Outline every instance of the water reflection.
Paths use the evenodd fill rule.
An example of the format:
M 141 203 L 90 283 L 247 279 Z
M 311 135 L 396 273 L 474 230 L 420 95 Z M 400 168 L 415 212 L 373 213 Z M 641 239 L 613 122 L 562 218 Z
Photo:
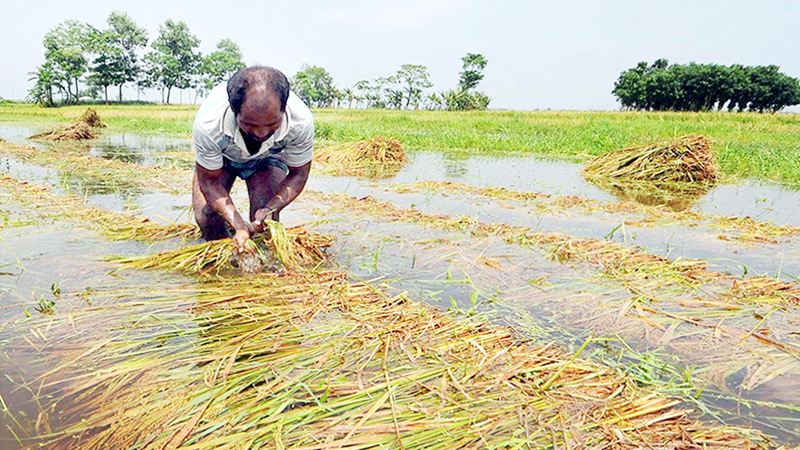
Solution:
M 156 135 L 140 135 L 125 133 L 103 135 L 97 143 L 93 144 L 89 152 L 90 155 L 143 166 L 163 166 L 171 163 L 170 153 L 190 151 L 191 145 L 190 140 L 184 139 L 168 138 Z
M 650 183 L 639 181 L 622 180 L 610 178 L 602 178 L 598 177 L 586 179 L 589 183 L 611 194 L 620 201 L 630 201 L 649 206 L 665 206 L 675 211 L 684 211 L 693 208 L 702 197 L 708 193 L 711 188 L 703 186 L 695 186 L 687 184 L 666 184 Z

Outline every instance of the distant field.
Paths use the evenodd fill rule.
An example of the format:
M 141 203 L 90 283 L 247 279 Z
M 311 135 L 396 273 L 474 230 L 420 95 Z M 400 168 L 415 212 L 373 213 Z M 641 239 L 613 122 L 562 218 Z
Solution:
M 705 113 L 546 111 L 521 112 L 511 111 L 463 112 L 323 109 L 315 111 L 318 146 L 368 138 L 381 134 L 400 139 L 408 148 L 474 154 L 511 155 L 535 154 L 547 158 L 581 162 L 610 150 L 655 142 L 690 133 L 700 133 L 712 139 L 724 172 L 731 177 L 762 179 L 800 187 L 800 114 L 768 114 L 713 112 Z M 95 105 L 96 109 L 112 130 L 135 132 L 162 133 L 178 136 L 190 136 L 192 119 L 198 106 L 192 105 Z M 47 108 L 18 104 L 2 104 L 0 108 L 0 121 L 23 123 L 57 123 L 73 121 L 85 111 L 86 106 Z

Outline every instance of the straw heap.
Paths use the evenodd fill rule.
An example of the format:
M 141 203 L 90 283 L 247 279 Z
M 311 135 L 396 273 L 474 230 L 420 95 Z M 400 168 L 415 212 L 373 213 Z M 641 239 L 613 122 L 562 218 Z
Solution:
M 90 127 L 97 128 L 105 128 L 106 126 L 101 120 L 99 115 L 96 110 L 92 108 L 88 108 L 80 118 L 79 121 L 87 123 Z
M 696 183 L 715 184 L 719 178 L 719 168 L 714 154 L 711 150 L 709 141 L 705 136 L 691 134 L 681 137 L 673 141 L 613 151 L 599 157 L 590 162 L 582 173 L 588 178 L 605 177 L 659 183 Z
M 105 127 L 96 111 L 92 108 L 88 108 L 75 124 L 59 128 L 53 130 L 32 135 L 28 139 L 65 140 L 78 140 L 93 139 L 97 137 L 91 130 L 92 127 Z
M 97 137 L 92 131 L 90 127 L 86 122 L 79 121 L 71 125 L 53 130 L 36 134 L 29 137 L 30 139 L 63 140 L 78 140 L 93 139 Z
M 315 155 L 316 160 L 326 163 L 350 163 L 362 161 L 383 162 L 381 163 L 392 162 L 401 163 L 405 161 L 405 156 L 403 146 L 398 140 L 385 137 L 381 135 L 377 135 L 371 139 L 324 148 L 317 151 Z
M 401 168 L 406 159 L 402 143 L 397 140 L 378 135 L 371 139 L 323 148 L 315 152 L 315 160 L 327 165 L 327 169 L 333 173 L 356 176 L 365 176 L 371 178 L 379 178 L 393 175 Z

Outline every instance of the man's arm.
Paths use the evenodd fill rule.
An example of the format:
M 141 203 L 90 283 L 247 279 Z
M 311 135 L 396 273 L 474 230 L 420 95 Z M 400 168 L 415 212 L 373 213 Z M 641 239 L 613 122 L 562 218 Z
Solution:
M 267 203 L 265 207 L 256 211 L 255 218 L 253 224 L 254 230 L 261 231 L 264 220 L 272 218 L 271 212 L 277 212 L 281 210 L 293 201 L 303 190 L 309 176 L 311 165 L 311 161 L 301 166 L 295 167 L 289 167 L 289 172 L 287 176 L 278 188 L 275 194 Z
M 224 173 L 222 169 L 209 170 L 196 163 L 196 168 L 199 188 L 204 196 L 208 205 L 217 213 L 236 231 L 233 239 L 240 251 L 244 249 L 244 244 L 251 236 L 253 232 L 252 226 L 241 217 L 232 200 L 229 193 L 224 187 L 223 182 Z

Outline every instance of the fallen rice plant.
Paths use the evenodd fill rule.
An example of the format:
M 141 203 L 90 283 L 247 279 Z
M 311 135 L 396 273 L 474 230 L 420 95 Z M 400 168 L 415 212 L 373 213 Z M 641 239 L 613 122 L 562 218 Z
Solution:
M 479 188 L 451 182 L 421 182 L 410 184 L 396 185 L 390 188 L 398 193 L 414 192 L 420 189 L 431 189 L 440 192 L 466 193 L 505 200 L 536 202 L 541 205 L 540 209 L 549 210 L 578 207 L 588 212 L 599 210 L 614 214 L 641 214 L 646 216 L 644 220 L 636 221 L 627 220 L 625 224 L 639 226 L 654 226 L 660 224 L 678 222 L 692 224 L 700 221 L 711 220 L 711 226 L 734 234 L 719 237 L 723 239 L 734 239 L 757 243 L 773 243 L 777 237 L 795 236 L 800 234 L 800 227 L 782 226 L 747 218 L 743 218 L 708 215 L 690 211 L 674 211 L 664 207 L 648 206 L 633 202 L 604 202 L 572 196 L 556 196 L 533 192 L 515 191 L 497 187 Z M 95 158 L 64 148 L 57 153 L 41 151 L 33 147 L 4 142 L 0 142 L 0 151 L 36 164 L 55 165 L 71 171 L 82 172 L 85 176 L 116 180 L 123 185 L 134 182 L 137 187 L 155 188 L 169 192 L 185 192 L 189 190 L 190 171 L 183 169 L 150 168 L 116 161 Z
M 83 122 L 87 124 L 91 127 L 98 128 L 105 128 L 106 126 L 102 121 L 99 115 L 95 109 L 91 108 L 87 108 L 87 110 L 83 113 L 79 119 L 79 122 Z
M 527 238 L 527 229 L 509 227 L 502 224 L 495 225 L 489 224 L 483 224 L 469 217 L 454 217 L 425 215 L 413 210 L 396 210 L 391 212 L 391 220 L 404 221 L 423 224 L 449 230 L 462 230 L 469 231 L 477 235 L 493 235 L 517 237 L 523 236 Z M 561 257 L 566 261 L 598 262 L 606 273 L 615 274 L 625 274 L 627 266 L 624 262 L 618 266 L 613 266 L 615 258 L 614 253 L 596 242 L 586 240 L 587 248 L 578 248 L 582 245 L 567 247 L 568 251 L 564 253 L 567 257 Z M 650 273 L 646 270 L 635 270 L 629 272 L 634 273 L 639 272 L 641 276 L 652 277 L 658 273 L 658 269 L 665 261 L 651 261 L 646 258 L 641 259 L 636 254 L 631 261 L 638 261 L 636 266 L 654 268 Z M 356 200 L 363 205 L 362 212 L 375 212 L 379 215 L 384 215 L 385 211 L 380 211 L 381 207 L 375 208 L 376 203 L 373 199 L 366 199 Z M 675 320 L 679 320 L 689 323 L 698 322 L 693 319 L 673 316 L 663 316 Z M 753 338 L 760 338 L 760 333 L 749 333 Z M 729 332 L 725 328 L 720 327 L 721 332 Z M 767 374 L 775 372 L 769 370 L 761 372 Z M 553 242 L 565 242 L 556 238 Z M 739 336 L 746 334 L 737 332 Z M 678 273 L 684 268 L 679 267 Z M 584 260 L 580 255 L 586 255 Z M 650 312 L 642 308 L 641 311 Z M 655 264 L 650 267 L 646 264 Z M 572 238 L 565 237 L 568 241 Z M 752 381 L 756 384 L 760 381 Z M 543 242 L 550 240 L 546 238 Z
M 644 216 L 643 220 L 624 220 L 626 225 L 649 227 L 674 223 L 681 223 L 691 226 L 708 221 L 710 227 L 733 234 L 719 237 L 724 240 L 738 240 L 755 243 L 778 243 L 776 238 L 800 235 L 800 227 L 785 225 L 777 225 L 771 222 L 759 221 L 749 217 L 730 217 L 683 210 L 678 211 L 662 206 L 650 206 L 631 201 L 607 202 L 573 196 L 560 196 L 537 192 L 511 190 L 501 187 L 479 187 L 447 181 L 441 182 L 424 181 L 420 182 L 396 184 L 380 187 L 399 193 L 413 193 L 427 190 L 439 193 L 467 194 L 506 201 L 522 202 L 527 206 L 532 205 L 540 211 L 553 212 L 578 208 L 587 213 L 602 211 L 613 214 L 636 214 Z
M 288 269 L 296 269 L 319 266 L 326 258 L 324 251 L 335 239 L 331 236 L 310 233 L 301 227 L 294 227 L 287 230 L 280 222 L 265 221 L 265 225 L 269 227 L 269 233 L 258 235 L 247 243 L 249 247 L 245 253 L 238 253 L 231 239 L 225 239 L 201 243 L 172 250 L 166 250 L 158 253 L 112 259 L 122 269 L 146 269 L 173 270 L 204 275 L 216 275 L 234 265 L 249 273 L 274 270 L 280 265 Z
M 147 218 L 126 213 L 119 213 L 88 205 L 85 198 L 75 195 L 55 195 L 49 186 L 19 181 L 7 175 L 0 175 L 0 187 L 11 194 L 9 199 L 28 208 L 45 217 L 53 219 L 67 219 L 92 225 L 93 229 L 115 240 L 129 240 L 152 241 L 176 238 L 187 240 L 199 238 L 199 231 L 194 224 L 181 224 L 161 225 Z
M 85 140 L 94 139 L 97 137 L 86 122 L 79 121 L 75 123 L 64 127 L 49 131 L 35 134 L 29 137 L 31 139 L 38 139 L 58 141 L 69 140 Z
M 522 340 L 508 329 L 466 318 L 454 318 L 402 297 L 387 298 L 368 285 L 348 282 L 340 272 L 314 272 L 282 276 L 267 274 L 198 284 L 191 293 L 165 292 L 148 303 L 188 302 L 192 308 L 183 321 L 173 315 L 160 318 L 145 310 L 135 329 L 126 326 L 100 342 L 90 333 L 75 331 L 65 340 L 62 333 L 91 320 L 88 316 L 43 324 L 33 339 L 41 355 L 63 361 L 33 382 L 59 394 L 53 394 L 63 417 L 82 418 L 50 432 L 42 444 L 54 449 L 133 448 L 365 448 L 445 449 L 454 448 L 600 448 L 749 449 L 770 447 L 763 437 L 747 430 L 707 426 L 692 420 L 669 399 L 653 395 L 619 374 L 581 359 L 581 352 L 590 339 L 574 354 Z M 150 327 L 160 336 L 157 345 L 145 331 Z M 48 420 L 48 405 L 39 418 Z M 132 310 L 123 314 L 130 321 Z
M 180 193 L 189 192 L 191 188 L 191 172 L 183 169 L 156 167 L 145 167 L 120 161 L 93 157 L 88 154 L 88 149 L 73 143 L 64 143 L 54 144 L 55 148 L 48 150 L 40 150 L 31 146 L 0 142 L 0 154 L 11 156 L 27 163 L 56 168 L 71 176 L 92 180 L 96 184 L 104 186 L 109 185 L 126 188 L 130 188 L 165 191 L 171 193 Z
M 521 245 L 548 250 L 556 260 L 573 263 L 587 263 L 603 272 L 628 282 L 640 280 L 659 280 L 663 283 L 676 283 L 688 286 L 697 286 L 710 281 L 730 283 L 741 278 L 707 270 L 705 261 L 684 259 L 674 260 L 645 252 L 641 249 L 629 247 L 615 241 L 586 238 L 575 238 L 558 233 L 544 232 L 533 232 L 530 228 L 480 222 L 468 216 L 456 217 L 433 214 L 425 214 L 413 208 L 401 209 L 388 202 L 383 202 L 367 197 L 357 199 L 343 194 L 326 194 L 310 191 L 304 194 L 309 199 L 328 202 L 344 210 L 374 215 L 391 222 L 413 223 L 451 231 L 464 230 L 475 236 L 496 236 Z M 787 304 L 793 304 L 800 289 L 793 288 L 775 293 Z
M 777 225 L 771 222 L 758 221 L 750 217 L 742 217 L 716 216 L 711 226 L 719 229 L 726 230 L 733 229 L 740 233 L 736 238 L 749 242 L 760 243 L 776 243 L 779 241 L 775 238 L 800 235 L 800 227 L 785 225 Z M 725 236 L 720 236 L 721 239 L 727 240 L 729 238 Z

